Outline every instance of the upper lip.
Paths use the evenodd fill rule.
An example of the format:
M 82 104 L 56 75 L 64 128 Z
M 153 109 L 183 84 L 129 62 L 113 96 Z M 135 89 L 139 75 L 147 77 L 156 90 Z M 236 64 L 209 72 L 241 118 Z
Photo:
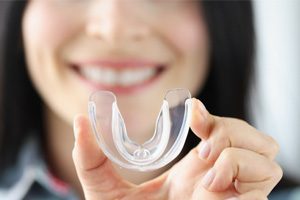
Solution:
M 85 67 L 91 66 L 95 67 L 108 68 L 120 69 L 127 68 L 146 68 L 150 67 L 151 68 L 155 68 L 159 67 L 166 66 L 166 64 L 162 62 L 155 62 L 147 60 L 135 59 L 118 60 L 112 59 L 100 59 L 102 60 L 96 59 L 88 59 L 90 60 L 72 62 L 73 65 L 78 66 Z

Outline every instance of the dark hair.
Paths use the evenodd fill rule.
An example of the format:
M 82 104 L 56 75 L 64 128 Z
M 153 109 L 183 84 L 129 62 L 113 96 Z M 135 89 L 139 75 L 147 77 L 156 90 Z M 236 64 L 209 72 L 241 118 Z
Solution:
M 247 100 L 248 90 L 253 72 L 253 63 L 255 46 L 254 45 L 255 35 L 253 17 L 253 13 L 251 1 L 229 1 L 205 0 L 201 2 L 209 31 L 211 45 L 212 47 L 210 62 L 210 72 L 204 88 L 198 96 L 212 114 L 221 116 L 234 117 L 246 120 Z M 187 151 L 198 144 L 200 140 L 193 134 L 189 134 L 185 149 Z
M 26 5 L 26 1 L 1 1 L 0 4 L 0 55 L 0 123 L 0 172 L 15 162 L 19 151 L 23 143 L 30 134 L 34 134 L 33 130 L 42 130 L 42 114 L 41 101 L 39 96 L 36 92 L 32 85 L 26 70 L 25 60 L 22 41 L 21 32 L 22 15 Z M 41 140 L 42 134 L 37 135 Z
M 246 97 L 253 57 L 254 43 L 254 36 L 252 10 L 250 1 L 201 1 L 210 34 L 212 48 L 210 64 L 210 73 L 204 88 L 198 96 L 204 103 L 209 111 L 217 115 L 245 118 L 245 109 Z M 14 162 L 22 144 L 30 134 L 35 134 L 42 143 L 43 139 L 42 101 L 32 85 L 27 73 L 23 49 L 21 33 L 21 21 L 26 3 L 26 1 L 0 1 L 0 8 L 0 81 L 0 170 L 6 168 Z M 199 142 L 192 134 L 189 134 L 186 150 L 191 148 Z

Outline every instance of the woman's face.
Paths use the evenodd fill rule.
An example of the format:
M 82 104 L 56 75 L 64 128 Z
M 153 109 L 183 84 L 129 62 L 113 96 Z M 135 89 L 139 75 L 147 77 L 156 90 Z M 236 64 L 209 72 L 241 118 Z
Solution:
M 49 108 L 62 119 L 71 124 L 73 117 L 76 113 L 86 113 L 88 97 L 92 91 L 103 89 L 113 91 L 117 97 L 119 106 L 130 135 L 148 137 L 153 133 L 153 125 L 160 108 L 164 94 L 169 89 L 177 87 L 188 88 L 194 96 L 201 88 L 207 74 L 209 51 L 207 28 L 202 16 L 198 1 L 180 0 L 29 0 L 23 20 L 23 36 L 28 68 L 33 83 Z

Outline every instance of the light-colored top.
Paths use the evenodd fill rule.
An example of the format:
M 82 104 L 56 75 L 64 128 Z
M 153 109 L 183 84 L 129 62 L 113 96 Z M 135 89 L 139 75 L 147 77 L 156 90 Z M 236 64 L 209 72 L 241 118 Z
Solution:
M 17 163 L 11 168 L 1 174 L 0 179 L 0 200 L 19 200 L 23 199 L 34 200 L 75 200 L 79 199 L 76 195 L 74 191 L 65 183 L 54 176 L 48 169 L 45 162 L 42 158 L 41 153 L 35 139 L 29 139 L 22 148 L 19 155 Z

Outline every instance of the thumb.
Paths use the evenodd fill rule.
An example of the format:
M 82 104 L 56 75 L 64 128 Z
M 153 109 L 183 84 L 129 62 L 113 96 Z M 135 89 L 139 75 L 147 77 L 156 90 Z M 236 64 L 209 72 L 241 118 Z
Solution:
M 74 127 L 75 143 L 72 154 L 77 174 L 81 183 L 85 197 L 85 198 L 89 200 L 98 199 L 119 199 L 130 186 L 127 182 L 122 179 L 115 171 L 111 163 L 103 153 L 97 143 L 91 129 L 89 121 L 85 115 L 79 115 L 74 118 Z

